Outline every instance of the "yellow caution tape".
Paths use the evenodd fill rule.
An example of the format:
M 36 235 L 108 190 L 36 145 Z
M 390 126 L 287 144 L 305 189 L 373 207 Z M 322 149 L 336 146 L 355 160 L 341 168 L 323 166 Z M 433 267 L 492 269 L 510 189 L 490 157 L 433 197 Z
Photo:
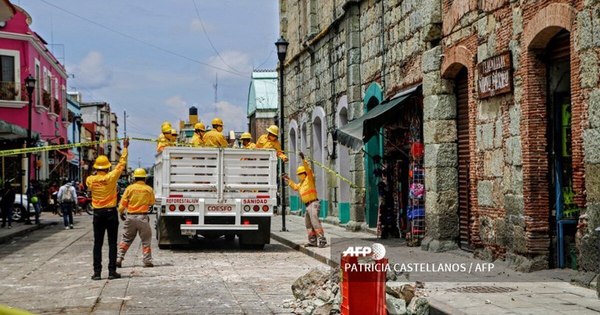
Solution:
M 37 147 L 33 147 L 16 149 L 4 150 L 0 151 L 0 157 L 14 155 L 43 152 L 48 151 L 69 149 L 73 148 L 80 147 L 94 146 L 99 144 L 103 144 L 120 141 L 122 139 L 108 139 L 105 140 L 86 142 L 67 144 L 53 145 L 49 146 Z

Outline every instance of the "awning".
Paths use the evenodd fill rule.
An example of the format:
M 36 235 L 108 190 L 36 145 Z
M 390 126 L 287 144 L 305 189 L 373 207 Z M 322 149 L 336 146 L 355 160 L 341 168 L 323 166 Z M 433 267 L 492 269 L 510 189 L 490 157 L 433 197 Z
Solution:
M 12 140 L 17 139 L 23 139 L 27 138 L 27 129 L 14 124 L 9 123 L 3 120 L 0 120 L 0 139 Z M 40 135 L 36 132 L 32 132 L 32 139 L 38 139 Z
M 397 114 L 403 107 L 407 99 L 421 92 L 421 84 L 402 91 L 393 96 L 391 99 L 380 104 L 360 117 L 350 122 L 341 128 L 336 130 L 336 134 L 338 142 L 343 145 L 358 150 L 373 136 L 377 134 L 380 128 L 388 122 L 397 119 Z

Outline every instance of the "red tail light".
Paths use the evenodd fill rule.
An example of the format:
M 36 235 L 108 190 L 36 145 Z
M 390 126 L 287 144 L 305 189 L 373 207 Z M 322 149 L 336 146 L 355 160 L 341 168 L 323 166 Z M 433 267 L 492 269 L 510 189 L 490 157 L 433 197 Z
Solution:
M 243 223 L 243 225 L 249 225 L 250 223 L 250 221 L 248 220 L 244 220 Z
M 192 225 L 192 220 L 186 220 L 185 223 L 187 225 Z
M 268 212 L 269 210 L 269 206 L 267 205 L 263 205 L 262 209 L 264 212 Z
M 253 208 L 254 211 L 257 212 L 261 209 L 260 208 L 258 205 L 254 205 Z
M 181 211 L 185 211 L 186 208 L 185 205 L 179 205 L 179 210 Z
M 176 210 L 176 206 L 174 205 L 169 205 L 169 210 L 171 211 L 175 211 Z

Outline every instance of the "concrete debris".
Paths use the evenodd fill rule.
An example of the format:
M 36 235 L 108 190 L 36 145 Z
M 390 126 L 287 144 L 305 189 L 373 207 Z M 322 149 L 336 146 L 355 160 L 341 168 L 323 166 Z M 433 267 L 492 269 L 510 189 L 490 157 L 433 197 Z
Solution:
M 296 300 L 286 300 L 282 302 L 282 307 L 295 314 L 323 315 L 336 314 L 340 314 L 341 299 L 340 278 L 341 274 L 339 269 L 331 269 L 328 271 L 320 269 L 312 269 L 306 274 L 296 280 L 292 286 L 292 291 Z M 386 285 L 386 303 L 389 314 L 413 314 L 417 315 L 428 314 L 429 310 L 429 306 L 424 289 L 424 283 L 420 282 L 413 283 L 399 282 L 397 275 L 388 273 Z

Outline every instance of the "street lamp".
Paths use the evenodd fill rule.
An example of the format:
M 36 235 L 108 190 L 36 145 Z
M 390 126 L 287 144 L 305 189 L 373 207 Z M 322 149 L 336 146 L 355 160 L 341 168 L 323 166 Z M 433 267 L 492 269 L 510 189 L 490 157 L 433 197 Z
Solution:
M 73 133 L 75 133 L 75 125 L 79 134 L 77 141 L 81 144 L 81 130 L 82 120 L 81 115 L 79 115 L 74 117 L 74 120 Z M 78 169 L 76 178 L 77 177 L 81 182 L 82 180 L 82 172 L 81 170 L 83 158 L 82 155 L 82 148 L 80 144 L 77 149 L 78 149 L 79 161 Z M 73 139 L 74 143 L 76 141 L 75 136 L 76 135 L 73 135 Z
M 285 145 L 284 100 L 284 62 L 287 52 L 287 48 L 289 44 L 282 36 L 275 42 L 279 63 L 279 87 L 280 96 L 279 119 L 281 150 L 285 152 Z M 285 189 L 285 185 L 281 177 L 280 179 L 280 206 L 282 210 L 282 231 L 287 231 L 285 223 L 286 206 Z M 283 175 L 285 171 L 285 166 L 283 160 L 280 163 L 280 175 Z
M 36 81 L 30 73 L 25 80 L 25 85 L 28 96 L 28 126 L 27 141 L 26 148 L 32 145 L 32 107 L 32 95 L 35 88 Z M 32 196 L 29 196 L 32 192 L 31 185 L 31 153 L 27 153 L 27 188 L 26 193 L 28 194 L 28 198 L 27 206 L 25 212 L 26 213 L 25 217 L 26 219 L 25 224 L 31 225 L 29 213 L 29 208 Z

